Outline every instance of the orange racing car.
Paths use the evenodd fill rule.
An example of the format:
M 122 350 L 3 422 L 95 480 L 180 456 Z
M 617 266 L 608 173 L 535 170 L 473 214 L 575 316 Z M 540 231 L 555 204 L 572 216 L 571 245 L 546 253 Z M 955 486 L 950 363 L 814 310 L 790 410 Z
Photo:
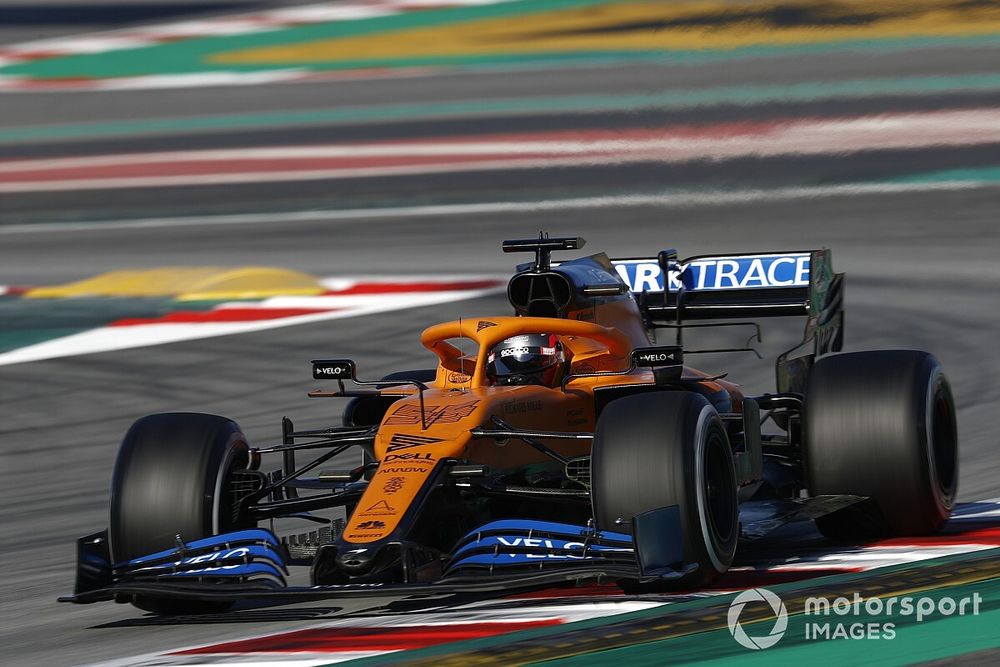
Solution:
M 534 252 L 534 261 L 520 266 L 507 287 L 513 314 L 450 321 L 424 330 L 420 341 L 437 359 L 436 367 L 363 382 L 352 359 L 313 360 L 313 378 L 333 383 L 311 397 L 348 399 L 342 425 L 299 431 L 285 418 L 281 444 L 251 448 L 236 423 L 220 416 L 190 413 L 155 414 L 138 419 L 124 438 L 114 467 L 109 528 L 79 539 L 76 591 L 64 600 L 82 603 L 113 599 L 162 613 L 216 611 L 244 598 L 314 598 L 377 594 L 500 591 L 592 581 L 614 581 L 630 592 L 698 587 L 725 573 L 741 544 L 797 518 L 814 518 L 820 531 L 834 540 L 935 532 L 949 517 L 957 486 L 957 441 L 954 405 L 947 379 L 930 353 L 896 350 L 843 353 L 843 274 L 833 273 L 829 251 L 715 255 L 678 260 L 676 251 L 664 250 L 654 258 L 610 259 L 602 253 L 554 263 L 551 253 L 583 248 L 582 238 L 541 238 L 503 242 L 504 252 Z M 748 327 L 760 338 L 759 318 L 801 316 L 806 322 L 802 343 L 777 358 L 775 392 L 747 397 L 735 383 L 685 366 L 685 355 L 748 349 L 685 350 L 683 333 L 697 327 Z M 310 522 L 315 530 L 280 536 L 259 525 L 280 518 Z M 289 566 L 309 566 L 310 585 L 288 586 Z M 363 451 L 362 465 L 342 470 L 335 462 L 357 448 Z M 263 465 L 264 457 L 281 459 L 273 471 Z M 670 344 L 652 342 L 665 331 Z

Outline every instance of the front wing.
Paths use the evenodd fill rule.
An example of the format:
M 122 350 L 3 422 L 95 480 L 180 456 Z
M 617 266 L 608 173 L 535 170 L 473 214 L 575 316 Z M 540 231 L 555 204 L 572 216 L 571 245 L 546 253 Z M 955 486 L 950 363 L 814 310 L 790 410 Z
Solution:
M 587 527 L 547 522 L 516 520 L 498 521 L 482 526 L 460 540 L 446 563 L 443 577 L 434 583 L 354 583 L 288 587 L 286 582 L 287 568 L 281 544 L 270 531 L 258 529 L 218 535 L 123 563 L 111 564 L 106 531 L 78 539 L 78 570 L 74 594 L 59 599 L 64 602 L 89 603 L 133 595 L 202 601 L 275 600 L 301 601 L 334 598 L 402 595 L 423 596 L 517 591 L 587 582 L 607 582 L 626 579 L 644 582 L 661 581 L 682 577 L 693 568 L 682 561 L 679 512 L 675 506 L 637 516 L 637 541 L 627 534 L 599 532 Z M 678 545 L 664 552 L 662 547 L 643 549 L 642 528 L 661 534 L 654 543 Z M 661 540 L 666 533 L 673 539 Z
M 631 535 L 560 523 L 524 520 L 501 520 L 481 526 L 458 541 L 445 563 L 443 577 L 435 582 L 389 583 L 374 582 L 297 586 L 287 586 L 287 551 L 271 531 L 259 529 L 234 532 L 178 545 L 174 548 L 114 565 L 111 560 L 106 531 L 78 539 L 77 579 L 74 594 L 60 598 L 63 602 L 90 603 L 132 595 L 200 601 L 273 600 L 301 601 L 350 597 L 450 595 L 518 591 L 591 582 L 635 581 L 640 583 L 667 582 L 684 576 L 696 567 L 684 560 L 679 507 L 671 506 L 633 517 Z M 743 539 L 756 539 L 793 519 L 822 516 L 865 499 L 855 496 L 818 496 L 810 499 L 750 502 L 741 507 Z

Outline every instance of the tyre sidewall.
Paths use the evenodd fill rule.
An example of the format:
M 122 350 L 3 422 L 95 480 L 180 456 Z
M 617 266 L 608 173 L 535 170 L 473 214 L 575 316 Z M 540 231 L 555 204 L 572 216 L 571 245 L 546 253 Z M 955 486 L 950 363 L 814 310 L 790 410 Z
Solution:
M 873 532 L 889 535 L 924 534 L 935 531 L 948 519 L 957 489 L 957 438 L 954 431 L 955 415 L 950 388 L 937 360 L 927 353 L 908 351 L 878 351 L 836 355 L 819 361 L 810 374 L 806 397 L 805 428 L 805 463 L 807 484 L 811 495 L 860 495 L 873 501 L 854 510 L 873 514 L 858 521 L 858 537 L 871 537 Z M 951 433 L 935 432 L 935 405 L 940 399 L 947 407 Z M 953 473 L 951 484 L 943 484 L 938 474 L 938 456 L 950 455 Z M 840 521 L 835 537 L 850 536 L 850 521 Z M 946 436 L 956 449 L 934 451 Z M 832 520 L 824 522 L 832 528 L 839 523 Z
M 173 547 L 178 534 L 185 542 L 225 532 L 233 525 L 232 512 L 225 505 L 227 475 L 232 468 L 245 463 L 248 450 L 246 438 L 235 423 L 222 417 L 192 413 L 165 413 L 141 418 L 129 430 L 120 448 L 113 472 L 110 507 L 109 538 L 112 557 L 117 562 Z
M 681 587 L 698 584 L 725 572 L 732 562 L 738 540 L 738 509 L 736 505 L 735 471 L 724 426 L 716 411 L 703 396 L 691 392 L 674 391 L 643 394 L 619 399 L 606 407 L 595 431 L 592 498 L 598 528 L 619 531 L 627 529 L 615 523 L 617 517 L 627 521 L 643 512 L 675 505 L 680 508 L 685 561 L 698 565 L 698 572 L 677 584 Z M 706 449 L 723 445 L 726 467 L 724 475 L 732 485 L 731 529 L 724 540 L 718 540 L 709 524 L 709 506 L 705 484 Z
M 692 441 L 696 444 L 692 456 L 695 475 L 688 477 L 688 488 L 694 487 L 694 503 L 690 503 L 689 530 L 696 526 L 701 535 L 701 541 L 689 542 L 689 546 L 701 551 L 697 558 L 698 562 L 709 562 L 717 574 L 723 574 L 729 569 L 734 557 L 739 535 L 738 520 L 732 523 L 733 529 L 728 535 L 718 536 L 710 525 L 711 511 L 708 498 L 707 481 L 708 447 L 729 447 L 723 424 L 715 409 L 708 404 L 701 408 L 695 426 L 695 433 Z M 733 501 L 731 511 L 738 516 L 738 509 L 736 505 L 736 488 L 735 469 L 731 455 L 725 459 L 729 469 L 724 473 L 731 481 L 733 493 Z

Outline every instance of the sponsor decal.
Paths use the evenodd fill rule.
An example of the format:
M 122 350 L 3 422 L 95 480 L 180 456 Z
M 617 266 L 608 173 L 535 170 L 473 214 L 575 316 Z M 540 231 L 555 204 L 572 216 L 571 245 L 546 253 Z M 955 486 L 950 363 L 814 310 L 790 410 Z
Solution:
M 401 476 L 394 476 L 389 478 L 382 487 L 382 491 L 386 494 L 394 494 L 404 487 L 405 478 Z
M 592 560 L 616 553 L 632 553 L 632 548 L 590 544 L 589 548 L 584 542 L 554 538 L 536 538 L 520 536 L 498 536 L 484 538 L 468 544 L 461 548 L 455 556 L 459 563 L 471 564 L 475 563 L 500 565 L 517 564 L 541 560 Z M 465 550 L 476 549 L 480 550 L 484 547 L 490 548 L 492 553 L 482 553 L 471 555 L 462 555 Z M 506 549 L 517 549 L 517 551 L 506 551 Z M 538 550 L 534 552 L 526 551 L 530 549 Z
M 474 400 L 463 404 L 442 406 L 426 405 L 424 412 L 428 424 L 439 423 L 455 423 L 472 414 L 480 401 Z M 415 425 L 420 423 L 421 417 L 420 405 L 405 404 L 398 407 L 385 421 L 384 425 Z
M 557 348 L 553 347 L 525 346 L 509 348 L 500 350 L 499 355 L 501 359 L 513 356 L 525 356 L 534 354 L 538 354 L 546 356 L 551 356 L 557 354 Z M 495 358 L 495 355 L 490 356 Z
M 632 353 L 632 360 L 635 365 L 640 366 L 655 367 L 681 365 L 682 361 L 682 353 L 680 348 L 676 346 L 666 346 L 664 347 L 649 347 L 635 348 Z
M 571 374 L 588 374 L 596 372 L 596 368 L 590 364 L 584 363 L 573 364 L 571 371 Z
M 477 323 L 477 332 L 482 330 L 486 328 L 497 326 L 498 325 L 494 322 L 482 320 Z
M 531 400 L 533 401 L 515 402 L 510 402 L 503 405 L 504 414 L 521 414 L 529 412 L 538 411 L 542 409 L 542 402 L 539 400 Z
M 383 458 L 383 462 L 387 463 L 397 460 L 401 460 L 417 462 L 433 462 L 435 459 L 431 453 L 425 453 L 409 452 L 411 453 L 395 454 L 389 454 Z
M 355 529 L 360 530 L 380 530 L 384 529 L 386 524 L 382 521 L 376 520 L 370 520 L 361 523 L 356 526 Z
M 171 563 L 165 563 L 137 568 L 133 573 L 147 573 L 164 576 L 187 576 L 217 573 L 218 575 L 253 574 L 269 568 L 275 569 L 284 567 L 281 557 L 269 547 L 263 546 L 229 548 L 182 558 Z
M 471 375 L 464 373 L 455 372 L 451 372 L 448 376 L 448 382 L 455 384 L 461 384 L 468 383 L 471 379 Z
M 381 500 L 376 503 L 362 512 L 359 516 L 365 517 L 370 516 L 388 515 L 390 516 L 396 514 L 396 510 L 384 500 Z
M 312 361 L 313 371 L 313 379 L 352 379 L 355 373 L 354 368 L 354 362 L 349 360 L 328 360 L 318 361 Z
M 789 253 L 726 257 L 708 257 L 693 260 L 681 266 L 679 271 L 670 273 L 668 283 L 670 291 L 675 291 L 682 286 L 689 291 L 701 291 L 808 286 L 810 277 L 810 253 Z M 658 292 L 664 289 L 662 272 L 657 262 L 651 260 L 622 260 L 614 262 L 616 272 L 629 286 L 632 292 Z
M 434 444 L 444 441 L 442 439 L 430 437 L 398 433 L 393 435 L 390 441 L 390 445 L 387 450 L 390 452 L 402 449 Z
M 576 426 L 584 424 L 588 421 L 584 408 L 577 408 L 566 411 L 567 426 Z
M 506 538 L 501 536 L 496 538 L 500 546 L 517 547 L 523 547 L 547 549 L 565 549 L 569 550 L 578 549 L 582 551 L 586 545 L 581 542 L 570 542 L 549 539 L 520 537 Z M 570 559 L 583 559 L 587 557 L 582 554 L 564 554 L 540 553 L 538 554 L 523 554 L 526 558 L 563 560 Z M 504 555 L 515 557 L 522 554 L 509 553 Z
M 423 474 L 427 473 L 427 468 L 411 467 L 399 467 L 397 466 L 385 469 L 380 469 L 377 474 L 384 474 L 401 475 L 418 473 Z
M 235 558 L 240 558 L 245 559 L 250 552 L 249 547 L 242 547 L 227 551 L 217 551 L 210 553 L 183 559 L 177 565 L 188 565 L 223 561 Z M 240 567 L 245 564 L 241 561 L 234 564 L 213 566 L 197 569 L 185 570 L 186 574 L 203 573 L 224 570 L 232 570 Z

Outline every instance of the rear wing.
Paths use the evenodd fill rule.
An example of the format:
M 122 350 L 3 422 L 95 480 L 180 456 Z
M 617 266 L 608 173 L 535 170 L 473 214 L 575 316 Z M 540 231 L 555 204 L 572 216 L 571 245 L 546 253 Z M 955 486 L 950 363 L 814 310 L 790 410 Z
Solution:
M 807 318 L 802 343 L 778 357 L 778 391 L 798 390 L 799 381 L 816 357 L 841 350 L 843 339 L 843 274 L 833 273 L 830 250 L 799 251 L 749 254 L 703 255 L 678 260 L 674 250 L 665 250 L 655 258 L 611 259 L 614 269 L 634 294 L 649 328 L 683 328 L 685 322 L 695 320 L 724 320 L 769 317 L 798 316 Z M 788 356 L 810 342 L 814 343 L 812 353 L 789 360 Z

